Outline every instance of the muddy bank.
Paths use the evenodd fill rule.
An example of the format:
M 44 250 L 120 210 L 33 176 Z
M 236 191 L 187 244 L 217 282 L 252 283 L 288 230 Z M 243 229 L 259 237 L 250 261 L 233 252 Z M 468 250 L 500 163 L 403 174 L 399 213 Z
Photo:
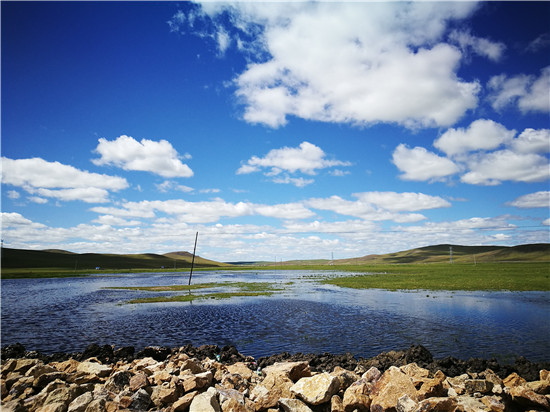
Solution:
M 332 371 L 337 366 L 347 370 L 357 370 L 362 373 L 374 366 L 383 372 L 393 366 L 400 367 L 411 363 L 415 363 L 433 373 L 440 370 L 447 376 L 453 377 L 468 373 L 480 373 L 489 368 L 502 379 L 515 372 L 526 380 L 536 380 L 541 369 L 550 369 L 550 362 L 532 362 L 523 357 L 516 358 L 514 363 L 506 364 L 499 363 L 496 359 L 489 359 L 471 358 L 466 360 L 449 357 L 434 359 L 431 353 L 422 345 L 412 345 L 409 349 L 384 352 L 372 358 L 354 357 L 351 353 L 339 354 L 324 353 L 320 354 L 309 354 L 297 353 L 293 354 L 286 352 L 256 359 L 239 353 L 236 347 L 232 346 L 203 345 L 198 347 L 188 345 L 178 348 L 156 347 L 147 347 L 137 352 L 133 346 L 117 348 L 107 345 L 90 344 L 83 352 L 45 354 L 34 351 L 27 351 L 25 347 L 19 344 L 5 346 L 1 350 L 2 361 L 12 358 L 34 358 L 39 359 L 45 363 L 65 361 L 71 358 L 80 361 L 94 357 L 103 363 L 130 362 L 136 359 L 150 357 L 158 361 L 164 361 L 174 353 L 183 351 L 191 357 L 202 361 L 206 359 L 216 359 L 223 363 L 254 362 L 262 369 L 277 362 L 307 362 L 312 372 Z

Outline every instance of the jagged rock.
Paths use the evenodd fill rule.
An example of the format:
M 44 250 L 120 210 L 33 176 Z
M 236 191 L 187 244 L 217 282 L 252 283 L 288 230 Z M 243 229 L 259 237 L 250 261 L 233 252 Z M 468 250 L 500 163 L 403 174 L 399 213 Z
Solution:
M 131 377 L 129 383 L 129 387 L 132 392 L 136 392 L 140 389 L 145 388 L 149 386 L 149 381 L 147 377 L 144 373 L 137 373 Z
M 485 394 L 491 392 L 493 388 L 493 383 L 483 379 L 468 379 L 464 381 L 465 387 L 466 392 L 470 394 L 479 393 Z
M 181 371 L 187 370 L 191 370 L 192 374 L 197 374 L 205 372 L 205 371 L 199 362 L 196 361 L 191 359 L 188 359 L 183 362 L 180 366 Z
M 539 379 L 543 381 L 550 381 L 550 371 L 546 370 L 547 369 L 543 369 L 539 371 Z
M 485 406 L 480 399 L 475 398 L 468 396 L 463 395 L 456 398 L 458 402 L 458 407 L 462 409 L 459 410 L 466 412 L 477 412 L 486 410 Z
M 373 383 L 377 381 L 381 376 L 382 374 L 379 369 L 375 367 L 372 367 L 362 374 L 361 378 Z
M 226 389 L 234 389 L 243 392 L 249 389 L 250 383 L 250 379 L 246 379 L 239 374 L 226 373 L 221 379 L 219 384 Z
M 102 397 L 100 397 L 100 398 L 92 400 L 88 405 L 85 410 L 85 412 L 106 412 L 106 399 Z
M 527 381 L 518 375 L 518 374 L 514 372 L 505 378 L 503 381 L 504 386 L 510 388 L 524 385 Z
M 70 359 L 62 362 L 55 362 L 51 364 L 51 365 L 59 371 L 71 374 L 76 372 L 79 364 L 81 363 L 73 359 Z
M 340 367 L 335 367 L 331 375 L 337 378 L 339 382 L 339 391 L 343 392 L 354 382 L 360 379 L 359 375 L 353 372 L 344 369 Z
M 111 375 L 105 384 L 105 389 L 109 391 L 117 393 L 123 390 L 127 386 L 129 385 L 132 374 L 127 371 L 117 371 Z
M 109 376 L 112 371 L 112 367 L 107 365 L 103 365 L 98 363 L 86 361 L 80 363 L 77 368 L 77 372 L 90 375 L 94 375 L 98 377 L 104 377 Z
M 534 391 L 526 387 L 522 386 L 515 386 L 510 389 L 510 396 L 512 397 L 513 401 L 525 407 L 529 408 L 542 409 L 550 412 L 550 401 L 546 396 L 535 393 Z
M 404 395 L 408 395 L 412 400 L 417 401 L 418 397 L 416 389 L 413 384 L 411 378 L 402 372 L 396 367 L 390 367 L 380 378 L 374 385 L 371 396 L 372 400 L 371 409 L 372 412 L 387 411 L 395 409 L 398 399 Z
M 58 380 L 63 380 L 61 381 L 67 380 L 68 376 L 65 372 L 60 372 L 54 369 L 55 372 L 47 373 L 42 374 L 34 379 L 33 384 L 34 387 L 41 389 L 48 385 L 51 382 Z
M 191 403 L 194 398 L 198 393 L 197 391 L 193 391 L 188 393 L 181 397 L 173 403 L 170 409 L 170 412 L 180 412 L 187 411 Z
M 420 401 L 414 412 L 448 412 L 457 410 L 458 404 L 457 398 L 452 398 L 442 397 L 435 398 L 430 398 Z
M 51 366 L 40 363 L 39 363 L 30 368 L 25 374 L 25 376 L 30 376 L 34 378 L 36 378 L 42 375 L 47 373 L 58 372 L 58 370 Z
M 454 377 L 448 377 L 446 380 L 447 384 L 455 391 L 457 395 L 461 395 L 461 394 L 465 393 L 466 389 L 465 388 L 465 383 L 468 378 L 469 380 L 469 375 L 465 374 L 462 374 L 462 375 Z
M 64 403 L 66 407 L 79 395 L 77 386 L 72 386 L 70 387 L 61 387 L 56 389 L 49 393 L 45 401 L 45 405 L 56 403 Z
M 30 369 L 35 366 L 37 365 L 44 364 L 38 359 L 33 359 L 21 358 L 23 359 L 18 359 L 15 363 L 13 367 L 12 372 L 18 372 L 23 375 Z
M 329 401 L 331 397 L 339 391 L 339 379 L 326 372 L 310 377 L 306 377 L 302 378 L 291 387 L 290 391 L 302 399 L 309 404 L 314 405 L 318 405 Z
M 243 362 L 238 362 L 230 366 L 229 364 L 227 367 L 227 371 L 232 374 L 237 374 L 248 380 L 249 379 L 253 376 L 253 371 Z
M 348 387 L 344 394 L 343 401 L 343 406 L 345 411 L 347 412 L 356 410 L 361 411 L 370 411 L 371 401 L 370 394 L 373 387 L 373 384 L 365 378 L 362 378 Z
M 294 382 L 298 381 L 300 378 L 307 377 L 311 377 L 311 373 L 308 362 L 288 362 L 280 363 L 278 362 L 265 368 L 264 368 L 263 372 L 267 375 L 283 375 L 287 377 Z
M 69 405 L 68 410 L 67 412 L 84 412 L 89 404 L 93 401 L 93 396 L 91 392 L 85 392 L 85 393 L 75 398 Z
M 425 382 L 429 375 L 429 370 L 420 367 L 415 363 L 411 363 L 400 367 L 401 371 L 411 378 L 416 388 L 418 388 Z
M 194 375 L 190 375 L 184 378 L 182 384 L 185 392 L 187 392 L 203 388 L 209 385 L 212 381 L 212 372 L 208 371 Z
M 174 402 L 179 398 L 179 394 L 177 389 L 164 386 L 154 386 L 152 390 L 151 396 L 150 398 L 153 403 L 158 406 L 166 405 L 170 404 Z
M 312 412 L 311 408 L 308 407 L 305 403 L 298 399 L 282 398 L 279 401 L 279 405 L 284 412 Z
M 258 410 L 270 408 L 276 405 L 280 398 L 290 398 L 291 394 L 290 389 L 294 382 L 284 374 L 271 373 L 266 376 L 266 378 L 251 391 L 250 398 L 252 400 L 256 403 L 256 409 Z
M 504 412 L 506 408 L 504 402 L 500 399 L 494 396 L 483 396 L 485 397 L 481 398 L 481 402 L 488 408 L 490 412 Z
M 38 409 L 38 412 L 64 412 L 68 409 L 67 408 L 66 404 L 63 402 L 58 402 L 54 403 L 51 403 L 43 406 Z
M 403 396 L 399 398 L 396 407 L 396 411 L 399 412 L 412 412 L 416 409 L 418 404 L 407 395 L 403 395 Z
M 419 401 L 425 399 L 432 397 L 441 397 L 446 394 L 446 390 L 444 387 L 444 382 L 446 378 L 442 371 L 437 371 L 434 375 L 433 379 L 424 378 L 424 381 L 417 393 Z M 414 379 L 413 382 L 414 385 Z
M 191 403 L 189 408 L 189 412 L 221 412 L 221 410 L 217 398 L 217 393 L 216 388 L 210 387 L 207 391 L 198 395 L 194 397 Z
M 149 357 L 159 362 L 161 362 L 167 359 L 171 352 L 171 349 L 164 347 L 153 346 L 151 347 L 147 347 L 137 353 L 136 356 L 138 358 L 145 358 Z
M 244 394 L 236 390 L 232 389 L 218 389 L 219 402 L 222 412 L 254 412 L 255 410 L 254 406 L 251 401 L 246 402 L 248 401 Z
M 27 412 L 27 408 L 24 407 L 23 402 L 24 401 L 18 400 L 13 400 L 2 404 L 2 412 Z
M 143 410 L 147 410 L 148 407 L 151 402 L 151 399 L 149 394 L 143 389 L 140 389 L 131 397 L 132 401 L 128 409 Z
M 331 399 L 330 408 L 331 412 L 345 412 L 343 402 L 339 395 L 334 395 Z

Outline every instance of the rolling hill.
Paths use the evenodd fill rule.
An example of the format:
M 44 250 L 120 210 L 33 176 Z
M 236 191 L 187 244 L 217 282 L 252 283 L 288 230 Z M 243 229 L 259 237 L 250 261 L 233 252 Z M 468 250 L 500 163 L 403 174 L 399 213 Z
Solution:
M 185 252 L 172 252 L 164 255 L 156 254 L 107 254 L 85 253 L 81 254 L 58 250 L 31 250 L 2 248 L 1 263 L 1 269 L 17 269 L 21 268 L 32 269 L 79 270 L 88 270 L 97 268 L 118 270 L 135 269 L 186 268 L 191 267 L 192 254 Z M 195 260 L 195 267 L 210 267 L 227 266 L 227 264 L 208 260 L 196 255 Z

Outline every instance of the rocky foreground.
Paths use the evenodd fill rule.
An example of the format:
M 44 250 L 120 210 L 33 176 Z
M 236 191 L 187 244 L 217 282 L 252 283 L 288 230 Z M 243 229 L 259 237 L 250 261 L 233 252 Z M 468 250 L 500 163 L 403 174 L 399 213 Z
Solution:
M 197 348 L 190 345 L 175 349 L 150 347 L 137 353 L 130 347 L 117 349 L 107 346 L 90 345 L 83 353 L 44 355 L 36 352 L 28 352 L 20 345 L 11 345 L 2 349 L 1 387 L 2 411 L 78 412 L 129 411 L 251 412 L 256 411 L 324 412 L 383 411 L 411 412 L 416 411 L 550 411 L 550 363 L 534 364 L 520 357 L 513 365 L 501 365 L 494 360 L 472 359 L 465 361 L 449 358 L 435 360 L 423 346 L 412 346 L 409 350 L 387 352 L 370 359 L 356 359 L 350 354 L 292 355 L 285 353 L 256 360 L 242 355 L 233 347 L 202 346 Z

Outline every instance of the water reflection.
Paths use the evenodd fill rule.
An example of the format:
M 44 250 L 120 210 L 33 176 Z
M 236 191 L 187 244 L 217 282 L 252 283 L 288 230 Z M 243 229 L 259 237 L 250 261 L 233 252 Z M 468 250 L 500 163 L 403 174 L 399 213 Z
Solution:
M 285 286 L 283 291 L 271 297 L 246 297 L 215 301 L 211 300 L 177 303 L 126 305 L 122 303 L 138 297 L 169 294 L 173 292 L 147 292 L 104 289 L 113 286 L 153 286 L 186 284 L 187 279 L 179 274 L 140 274 L 109 276 L 93 276 L 75 279 L 38 279 L 2 280 L 2 345 L 19 342 L 31 349 L 47 352 L 62 351 L 81 351 L 91 342 L 121 346 L 132 345 L 140 348 L 147 345 L 179 346 L 188 343 L 196 345 L 211 343 L 220 345 L 233 344 L 243 353 L 257 357 L 283 351 L 294 352 L 350 352 L 357 356 L 369 357 L 386 350 L 407 348 L 410 344 L 424 344 L 436 357 L 453 356 L 462 358 L 495 356 L 505 361 L 521 354 L 534 361 L 548 359 L 550 331 L 549 311 L 550 294 L 543 292 L 398 292 L 345 289 L 319 283 L 317 273 L 305 271 L 225 272 L 199 272 L 194 281 L 198 283 L 227 281 L 236 282 L 278 282 Z M 331 276 L 346 275 L 334 272 Z

